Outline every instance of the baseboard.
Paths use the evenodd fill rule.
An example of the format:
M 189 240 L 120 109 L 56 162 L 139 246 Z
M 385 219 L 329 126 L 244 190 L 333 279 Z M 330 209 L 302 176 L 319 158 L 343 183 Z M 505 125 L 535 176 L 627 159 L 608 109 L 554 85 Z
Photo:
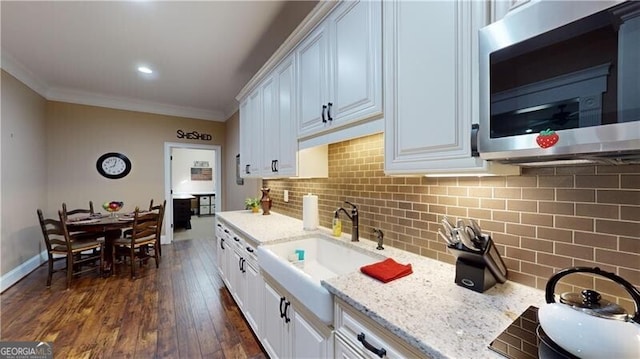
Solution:
M 47 254 L 46 250 L 39 254 L 34 256 L 1 277 L 0 278 L 0 294 L 6 290 L 23 278 L 36 269 L 43 263 L 47 261 Z

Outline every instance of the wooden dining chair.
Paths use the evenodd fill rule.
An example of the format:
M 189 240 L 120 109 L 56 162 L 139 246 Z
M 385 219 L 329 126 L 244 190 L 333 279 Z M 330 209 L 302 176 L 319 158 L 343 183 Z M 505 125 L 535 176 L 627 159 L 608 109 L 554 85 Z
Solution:
M 136 278 L 136 260 L 141 268 L 143 262 L 147 260 L 151 257 L 155 258 L 156 268 L 159 268 L 159 262 L 158 243 L 157 236 L 160 218 L 160 214 L 153 211 L 141 213 L 137 206 L 134 213 L 132 230 L 130 236 L 120 238 L 115 240 L 113 244 L 113 261 L 115 264 L 115 255 L 129 257 L 131 268 L 131 278 Z M 152 255 L 148 254 L 152 251 Z
M 156 247 L 158 251 L 159 256 L 162 256 L 161 238 L 162 228 L 164 217 L 165 212 L 166 200 L 164 200 L 162 204 L 154 206 L 153 204 L 153 200 L 152 198 L 150 205 L 149 211 L 157 211 L 159 216 L 156 237 Z
M 151 198 L 148 211 L 152 211 L 155 209 L 157 209 L 157 206 L 154 207 L 154 200 L 152 199 Z M 128 237 L 131 236 L 132 230 L 130 229 L 128 229 L 124 231 L 123 235 L 124 237 Z M 161 253 L 160 254 L 161 256 Z
M 67 229 L 66 223 L 66 218 L 62 211 L 58 211 L 59 219 L 45 219 L 41 209 L 37 209 L 37 213 L 48 255 L 48 268 L 47 287 L 51 286 L 53 272 L 66 271 L 67 283 L 68 290 L 73 276 L 88 272 L 96 269 L 100 272 L 103 260 L 103 243 L 97 240 L 73 238 Z M 54 262 L 66 260 L 65 268 L 55 269 Z M 98 261 L 97 265 L 94 263 Z
M 80 208 L 78 209 L 68 210 L 65 202 L 62 203 L 62 210 L 65 214 L 66 216 L 70 216 L 74 215 L 83 214 L 91 215 L 95 213 L 92 201 L 89 201 L 89 207 L 88 209 L 84 209 Z

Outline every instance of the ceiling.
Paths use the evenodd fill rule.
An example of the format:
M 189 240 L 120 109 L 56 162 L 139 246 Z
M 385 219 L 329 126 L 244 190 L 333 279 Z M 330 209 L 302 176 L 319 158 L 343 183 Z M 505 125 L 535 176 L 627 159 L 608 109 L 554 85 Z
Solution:
M 119 2 L 109 1 L 4 1 L 0 2 L 2 68 L 49 100 L 68 102 L 219 121 L 225 121 L 237 108 L 235 97 L 245 85 L 315 5 L 316 1 L 136 1 Z M 154 72 L 150 74 L 138 73 L 137 68 L 142 65 L 150 67 Z

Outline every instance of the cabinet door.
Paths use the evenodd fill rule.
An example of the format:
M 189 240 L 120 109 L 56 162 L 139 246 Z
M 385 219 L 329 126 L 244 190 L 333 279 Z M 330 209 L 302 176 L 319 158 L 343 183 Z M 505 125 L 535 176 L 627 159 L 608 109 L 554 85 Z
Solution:
M 409 1 L 384 1 L 384 40 L 385 45 L 384 62 L 385 96 L 385 172 L 393 174 L 434 172 L 482 169 L 486 162 L 471 156 L 471 124 L 477 123 L 478 105 L 477 30 L 486 24 L 486 10 L 482 2 L 460 0 L 419 2 Z
M 251 161 L 252 152 L 251 143 L 251 135 L 250 130 L 252 122 L 251 115 L 252 105 L 249 96 L 240 103 L 239 110 L 239 141 L 240 163 L 240 176 L 243 178 L 249 177 L 247 171 L 249 168 Z
M 273 174 L 274 170 L 272 166 L 279 157 L 280 125 L 277 110 L 278 108 L 276 104 L 277 84 L 273 76 L 271 76 L 264 81 L 260 88 L 261 92 L 262 105 L 261 109 L 262 115 L 262 133 L 256 135 L 255 141 L 256 145 L 262 144 L 262 152 L 257 155 L 261 155 L 260 166 L 260 172 L 262 176 L 268 176 Z
M 244 102 L 240 106 L 240 145 L 241 177 L 246 178 L 252 178 L 259 177 L 260 173 L 260 162 L 262 158 L 262 142 L 261 138 L 262 132 L 262 101 L 260 87 L 252 92 Z
M 264 284 L 264 292 L 263 331 L 261 343 L 270 358 L 282 358 L 287 357 L 285 352 L 284 333 L 284 319 L 280 316 L 281 304 L 284 297 L 265 281 Z
M 261 306 L 263 302 L 263 281 L 257 265 L 258 264 L 247 261 L 244 268 L 246 269 L 245 276 L 247 290 L 245 304 L 245 317 L 252 328 L 255 335 L 259 338 L 261 337 L 262 329 L 262 320 L 263 310 Z
M 271 145 L 279 148 L 279 153 L 277 159 L 277 175 L 282 176 L 297 176 L 297 158 L 296 154 L 298 150 L 297 131 L 297 126 L 295 114 L 295 65 L 293 56 L 289 56 L 277 69 L 275 74 L 278 88 L 276 101 L 278 109 L 277 110 L 279 122 L 279 136 L 276 141 L 270 139 Z
M 324 127 L 328 120 L 325 108 L 324 112 L 322 107 L 327 105 L 328 74 L 327 27 L 325 24 L 321 24 L 299 45 L 296 51 L 298 78 L 299 82 L 298 95 L 298 111 L 299 125 L 298 136 L 303 137 L 318 131 Z
M 226 270 L 227 265 L 226 264 L 226 258 L 227 244 L 223 235 L 220 235 L 218 229 L 216 229 L 217 247 L 217 252 L 216 257 L 218 270 L 223 281 L 227 282 L 226 279 L 227 275 Z
M 231 240 L 227 240 L 228 247 L 226 251 L 227 255 L 226 270 L 228 280 L 227 287 L 229 291 L 239 307 L 243 308 L 242 301 L 238 296 L 238 288 L 240 281 L 239 258 L 240 258 L 235 249 L 235 246 L 231 242 Z
M 300 314 L 290 307 L 288 311 L 288 316 L 291 320 L 289 324 L 291 326 L 290 330 L 291 358 L 307 358 L 311 359 L 320 358 L 329 358 L 332 353 L 330 342 L 333 338 L 327 338 L 318 331 Z
M 351 1 L 341 3 L 333 12 L 329 21 L 331 28 L 330 44 L 331 74 L 330 84 L 331 88 L 329 100 L 332 104 L 331 109 L 334 120 L 332 124 L 341 124 L 382 114 L 382 34 L 381 1 Z

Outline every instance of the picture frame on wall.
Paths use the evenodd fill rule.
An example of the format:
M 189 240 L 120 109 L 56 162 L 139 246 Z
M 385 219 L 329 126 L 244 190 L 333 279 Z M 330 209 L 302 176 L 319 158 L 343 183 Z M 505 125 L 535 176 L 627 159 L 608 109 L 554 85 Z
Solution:
M 239 185 L 244 185 L 244 180 L 240 175 L 240 154 L 237 154 L 236 157 L 236 184 Z
M 211 181 L 213 180 L 212 175 L 212 168 L 198 168 L 192 167 L 191 170 L 191 180 L 194 181 Z

